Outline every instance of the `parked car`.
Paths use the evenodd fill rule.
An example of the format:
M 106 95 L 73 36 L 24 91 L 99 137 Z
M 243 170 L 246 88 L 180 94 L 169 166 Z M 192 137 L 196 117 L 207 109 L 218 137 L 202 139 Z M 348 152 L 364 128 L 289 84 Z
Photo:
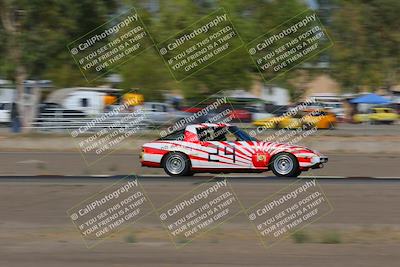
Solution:
M 300 111 L 293 115 L 284 114 L 280 116 L 269 118 L 264 119 L 253 122 L 253 124 L 257 126 L 261 126 L 267 129 L 284 129 L 282 128 L 291 129 L 306 128 L 327 129 L 333 129 L 337 122 L 336 115 L 329 111 L 325 110 L 319 110 L 308 109 Z
M 371 108 L 368 113 L 362 114 L 355 114 L 353 117 L 353 121 L 357 123 L 369 122 L 372 124 L 378 124 L 380 123 L 391 124 L 398 120 L 399 116 L 394 109 L 385 107 L 374 107 L 376 108 Z
M 190 113 L 179 111 L 174 109 L 171 104 L 166 103 L 156 102 L 146 102 L 142 105 L 137 107 L 137 109 L 142 109 L 144 113 L 144 120 L 148 122 L 151 125 L 156 126 L 168 124 L 171 124 L 177 120 L 190 116 Z
M 232 121 L 239 122 L 251 122 L 252 118 L 252 116 L 251 112 L 243 108 L 243 109 L 234 108 L 230 114 L 230 117 Z
M 0 124 L 4 124 L 8 125 L 11 121 L 11 109 L 12 103 L 8 102 L 0 102 Z
M 343 103 L 339 102 L 322 102 L 321 105 L 321 107 L 335 115 L 336 119 L 340 119 L 340 121 L 344 121 L 345 119 L 345 110 L 343 106 Z
M 327 110 L 304 110 L 304 116 L 302 117 L 302 121 L 304 125 L 306 125 L 310 128 L 316 127 L 318 129 L 334 129 L 337 123 L 337 119 L 335 114 L 334 113 Z
M 238 108 L 234 107 L 229 104 L 225 104 L 227 105 L 222 105 L 217 108 L 216 110 L 212 110 L 212 109 L 206 112 L 201 116 L 197 118 L 196 123 L 200 123 L 205 122 L 212 119 L 225 112 L 225 111 L 229 111 L 225 114 L 224 114 L 223 118 L 227 119 L 231 122 L 251 122 L 252 115 L 250 111 L 246 109 Z M 183 108 L 183 111 L 188 113 L 192 113 L 192 114 L 200 112 L 202 109 L 206 108 L 206 104 L 205 106 L 199 107 L 195 107 Z
M 272 118 L 267 118 L 255 121 L 252 123 L 256 126 L 262 126 L 263 128 L 270 129 L 283 129 L 281 128 L 294 129 L 301 128 L 302 126 L 302 119 L 301 121 L 302 116 L 298 113 L 296 115 L 292 116 L 284 114 L 280 116 L 270 117 Z

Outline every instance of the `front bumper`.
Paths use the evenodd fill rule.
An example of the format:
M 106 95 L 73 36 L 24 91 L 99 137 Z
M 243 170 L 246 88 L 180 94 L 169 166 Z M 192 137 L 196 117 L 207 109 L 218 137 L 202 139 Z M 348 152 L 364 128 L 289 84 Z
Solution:
M 324 156 L 315 156 L 311 159 L 311 163 L 314 164 L 310 167 L 313 169 L 315 169 L 322 168 L 324 165 L 323 164 L 328 162 L 328 157 Z
M 311 160 L 312 163 L 324 163 L 328 162 L 328 157 L 324 156 L 314 156 Z

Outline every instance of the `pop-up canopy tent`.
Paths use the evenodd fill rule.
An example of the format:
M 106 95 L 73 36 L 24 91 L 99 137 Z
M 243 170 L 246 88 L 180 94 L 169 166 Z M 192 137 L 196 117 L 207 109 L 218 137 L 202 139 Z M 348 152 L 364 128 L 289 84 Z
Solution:
M 353 99 L 349 101 L 350 103 L 359 104 L 387 104 L 391 103 L 391 101 L 381 96 L 372 93 L 370 94 L 361 96 L 357 98 Z

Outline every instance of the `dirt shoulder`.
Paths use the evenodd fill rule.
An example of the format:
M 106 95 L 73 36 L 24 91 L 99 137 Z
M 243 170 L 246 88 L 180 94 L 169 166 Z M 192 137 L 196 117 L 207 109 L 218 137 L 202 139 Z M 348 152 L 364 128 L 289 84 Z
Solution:
M 321 185 L 334 208 L 332 212 L 317 222 L 305 227 L 302 232 L 309 237 L 303 244 L 294 238 L 288 238 L 267 249 L 262 247 L 253 229 L 243 216 L 238 216 L 238 220 L 227 222 L 218 228 L 203 235 L 183 248 L 176 249 L 165 231 L 161 228 L 159 219 L 154 215 L 149 215 L 140 222 L 129 227 L 91 249 L 86 248 L 77 230 L 66 215 L 66 210 L 115 181 L 102 182 L 59 182 L 49 181 L 1 182 L 0 191 L 0 211 L 2 215 L 0 231 L 0 266 L 71 266 L 71 261 L 77 266 L 192 266 L 200 267 L 207 266 L 217 267 L 240 266 L 298 266 L 318 267 L 327 263 L 331 266 L 398 266 L 400 244 L 399 229 L 400 213 L 396 212 L 400 197 L 398 184 L 354 183 L 322 183 Z M 191 190 L 196 184 L 192 182 L 150 182 L 142 181 L 142 185 L 157 208 L 179 195 Z M 288 185 L 284 183 L 244 182 L 232 182 L 232 186 L 245 206 L 247 207 Z

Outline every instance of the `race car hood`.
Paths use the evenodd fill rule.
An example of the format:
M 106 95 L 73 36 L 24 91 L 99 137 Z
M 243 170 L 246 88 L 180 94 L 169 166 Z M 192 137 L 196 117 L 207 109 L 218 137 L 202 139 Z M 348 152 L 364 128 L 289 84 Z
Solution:
M 265 152 L 266 152 L 271 155 L 278 154 L 276 153 L 283 152 L 287 152 L 291 153 L 295 152 L 300 153 L 311 153 L 315 154 L 319 156 L 321 155 L 319 152 L 315 151 L 303 146 L 300 146 L 282 143 L 258 141 L 253 144 L 256 151 Z

